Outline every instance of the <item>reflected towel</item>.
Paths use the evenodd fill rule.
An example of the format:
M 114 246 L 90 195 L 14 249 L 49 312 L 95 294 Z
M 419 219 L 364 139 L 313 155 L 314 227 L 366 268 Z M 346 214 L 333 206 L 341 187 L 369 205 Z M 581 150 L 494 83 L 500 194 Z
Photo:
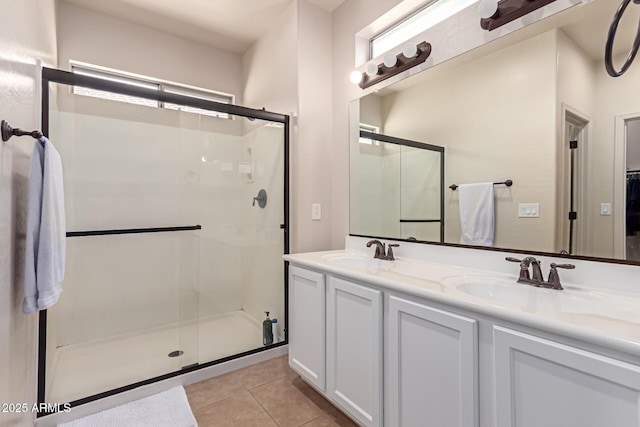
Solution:
M 460 243 L 472 245 L 493 246 L 494 230 L 494 191 L 492 182 L 487 183 L 465 184 L 459 186 L 459 204 L 461 227 L 461 234 Z
M 24 288 L 25 296 L 22 309 L 25 314 L 31 314 L 48 308 L 57 302 L 62 291 L 61 284 L 64 276 L 66 241 L 62 164 L 60 156 L 51 143 L 44 137 L 34 144 L 31 163 L 27 216 Z

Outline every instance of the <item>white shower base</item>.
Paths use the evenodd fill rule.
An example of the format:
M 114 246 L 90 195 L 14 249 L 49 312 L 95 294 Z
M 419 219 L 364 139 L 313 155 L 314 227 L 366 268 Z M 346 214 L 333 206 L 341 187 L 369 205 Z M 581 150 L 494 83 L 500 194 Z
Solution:
M 161 329 L 123 337 L 118 337 L 87 344 L 70 345 L 56 349 L 51 373 L 47 375 L 47 390 L 46 401 L 52 403 L 61 403 L 68 402 L 178 370 L 187 365 L 197 362 L 204 363 L 257 348 L 262 346 L 262 324 L 240 310 L 211 318 L 186 326 Z M 176 350 L 183 350 L 185 354 L 179 357 L 168 357 L 169 353 Z

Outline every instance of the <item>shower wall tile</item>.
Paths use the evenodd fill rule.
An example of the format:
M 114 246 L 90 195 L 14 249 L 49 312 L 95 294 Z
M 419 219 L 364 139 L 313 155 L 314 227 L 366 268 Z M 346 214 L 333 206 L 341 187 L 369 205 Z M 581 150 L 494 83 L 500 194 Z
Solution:
M 62 157 L 65 174 L 65 192 L 68 229 L 73 231 L 103 229 L 172 226 L 178 224 L 181 174 L 180 166 L 180 129 L 132 121 L 136 118 L 127 121 L 70 112 L 52 112 L 53 117 L 51 135 L 55 137 L 56 145 Z M 72 123 L 72 126 L 65 126 L 61 123 Z
M 280 326 L 284 324 L 284 264 L 281 257 L 284 251 L 284 235 L 280 226 L 284 221 L 284 128 L 268 125 L 263 125 L 244 136 L 245 147 L 250 147 L 253 153 L 255 168 L 252 182 L 248 182 L 243 188 L 245 199 L 252 200 L 260 189 L 265 189 L 268 197 L 267 205 L 263 209 L 253 205 L 243 211 L 243 226 L 247 237 L 243 252 L 242 302 L 244 311 L 260 322 L 264 319 L 264 311 L 269 311 L 271 318 L 278 318 Z
M 177 233 L 154 233 L 125 235 L 76 237 L 68 239 L 67 269 L 59 304 L 52 309 L 60 321 L 51 327 L 58 327 L 59 345 L 67 345 L 178 323 L 180 286 L 178 258 L 181 238 Z
M 201 224 L 201 231 L 148 235 L 134 235 L 74 238 L 69 246 L 68 269 L 61 306 L 56 312 L 59 344 L 70 344 L 205 318 L 241 309 L 243 305 L 243 270 L 250 267 L 242 258 L 246 247 L 255 244 L 255 226 L 246 226 L 247 212 L 255 215 L 257 208 L 252 210 L 254 189 L 248 190 L 247 175 L 238 172 L 238 166 L 247 154 L 241 137 L 161 125 L 146 117 L 135 120 L 59 111 L 52 115 L 52 134 L 57 135 L 67 178 L 67 213 L 69 230 L 151 227 Z M 270 166 L 274 161 L 282 164 L 281 150 L 264 154 L 263 182 L 272 180 Z M 279 216 L 282 211 L 282 177 L 276 191 L 270 191 Z M 95 115 L 100 112 L 99 105 L 82 104 Z

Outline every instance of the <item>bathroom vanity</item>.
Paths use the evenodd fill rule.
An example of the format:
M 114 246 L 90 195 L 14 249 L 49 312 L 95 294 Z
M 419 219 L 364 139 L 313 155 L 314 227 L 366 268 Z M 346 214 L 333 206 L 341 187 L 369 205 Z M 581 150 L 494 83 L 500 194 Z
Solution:
M 560 272 L 565 290 L 544 289 L 517 283 L 518 266 L 503 260 L 514 254 L 401 242 L 394 261 L 373 259 L 373 249 L 365 248 L 366 239 L 349 236 L 345 250 L 285 255 L 289 264 L 289 364 L 306 381 L 363 426 L 576 426 L 640 426 L 640 296 L 618 283 L 603 283 L 599 279 L 608 265 L 578 261 L 576 270 Z M 551 259 L 541 259 L 546 273 Z

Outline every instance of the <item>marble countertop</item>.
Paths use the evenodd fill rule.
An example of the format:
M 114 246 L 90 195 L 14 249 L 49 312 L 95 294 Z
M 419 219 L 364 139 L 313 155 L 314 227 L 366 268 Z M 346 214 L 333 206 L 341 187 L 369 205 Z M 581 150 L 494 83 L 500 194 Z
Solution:
M 446 304 L 478 313 L 582 340 L 616 350 L 640 356 L 640 296 L 607 290 L 587 288 L 563 281 L 564 290 L 545 289 L 517 283 L 517 274 L 507 274 L 409 258 L 397 257 L 395 261 L 376 260 L 371 257 L 371 253 L 351 250 L 337 250 L 284 255 L 284 259 L 293 264 L 366 283 L 385 289 Z

